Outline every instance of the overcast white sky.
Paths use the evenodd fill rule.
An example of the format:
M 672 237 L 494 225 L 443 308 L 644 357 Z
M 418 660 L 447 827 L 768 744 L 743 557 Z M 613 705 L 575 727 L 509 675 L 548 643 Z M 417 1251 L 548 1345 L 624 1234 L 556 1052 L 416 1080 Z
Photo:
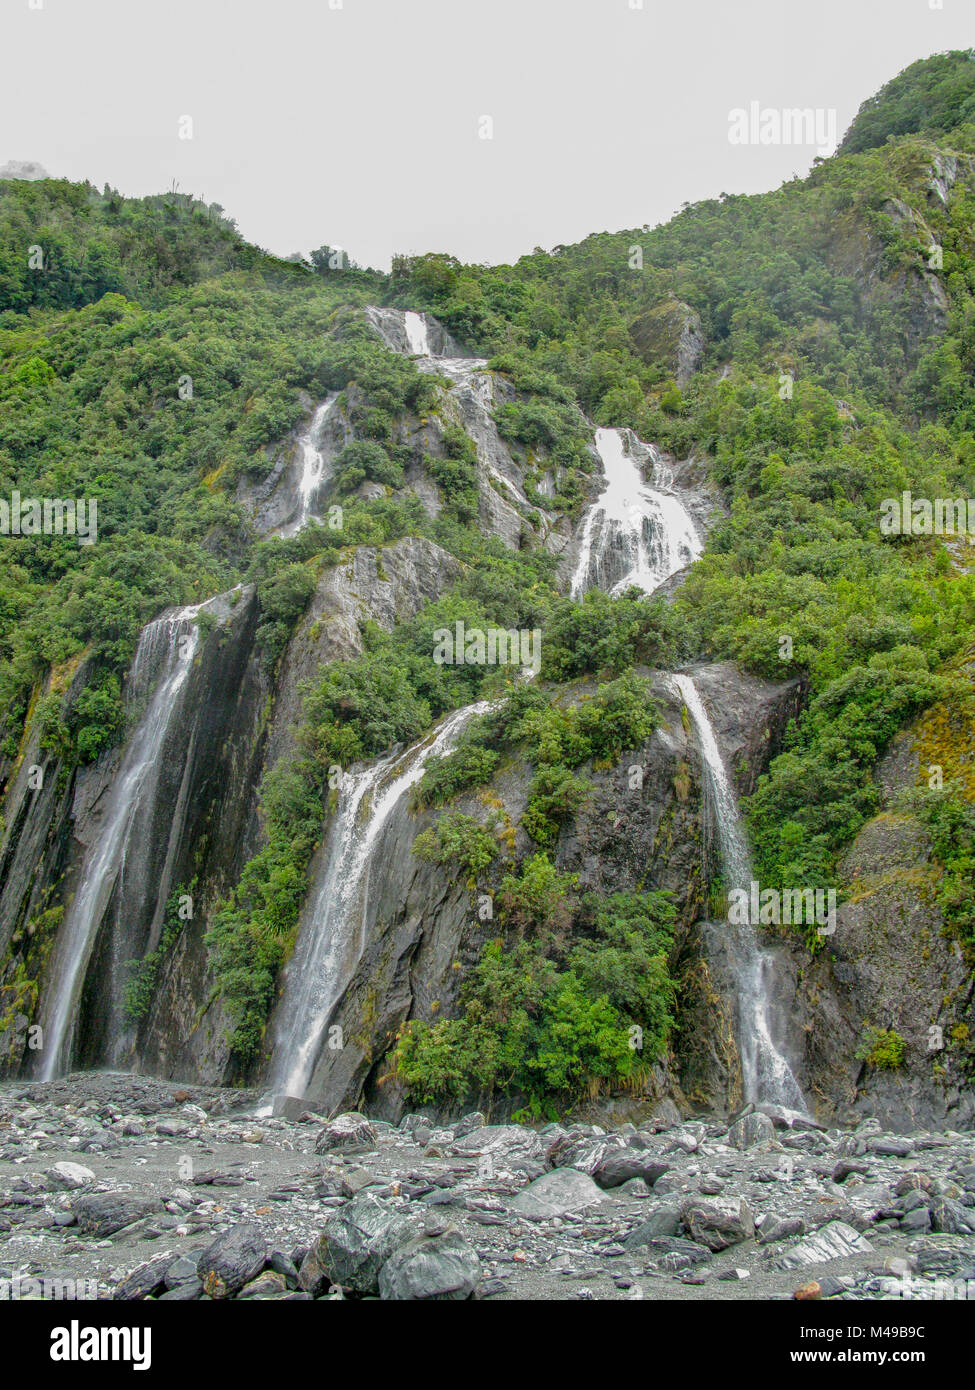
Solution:
M 499 262 L 587 235 L 666 220 L 682 203 L 726 192 L 762 192 L 809 168 L 817 151 L 807 146 L 741 146 L 728 143 L 729 111 L 756 101 L 763 107 L 835 108 L 840 136 L 864 99 L 915 58 L 975 43 L 975 0 L 837 0 L 554 0 L 0 0 L 0 160 L 37 160 L 53 175 L 111 184 L 130 196 L 159 192 L 173 185 L 222 204 L 247 238 L 279 254 L 339 244 L 361 263 L 387 267 L 392 252 L 449 251 L 465 260 Z M 478 138 L 481 117 L 493 119 L 493 140 Z M 180 117 L 193 119 L 193 139 L 179 139 Z

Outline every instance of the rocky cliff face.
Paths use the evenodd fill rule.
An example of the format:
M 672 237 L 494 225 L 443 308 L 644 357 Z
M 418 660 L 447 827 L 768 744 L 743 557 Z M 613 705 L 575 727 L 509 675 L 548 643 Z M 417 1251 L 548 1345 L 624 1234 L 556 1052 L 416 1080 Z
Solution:
M 240 830 L 232 809 L 243 803 L 254 769 L 247 755 L 260 706 L 260 688 L 250 659 L 257 611 L 254 591 L 244 589 L 208 604 L 212 624 L 199 646 L 181 698 L 179 716 L 166 731 L 151 792 L 137 804 L 116 880 L 92 928 L 92 945 L 79 1003 L 78 1058 L 88 1065 L 133 1063 L 152 1034 L 152 1020 L 134 1028 L 122 1010 L 130 963 L 160 944 L 167 898 L 178 888 L 194 897 L 179 954 L 198 946 L 208 888 L 197 891 L 193 884 L 214 886 L 233 878 Z M 36 1061 L 26 1053 L 29 1024 L 37 1020 L 54 985 L 52 947 L 66 909 L 75 899 L 93 847 L 99 842 L 123 763 L 124 748 L 115 748 L 93 765 L 69 775 L 50 765 L 42 789 L 28 807 L 15 780 L 7 801 L 13 813 L 6 850 L 10 864 L 0 897 L 4 918 L 13 928 L 3 975 L 8 1069 Z M 131 719 L 141 718 L 138 698 L 130 696 Z
M 729 1003 L 715 986 L 702 1013 L 690 1001 L 707 966 L 701 928 L 715 853 L 702 807 L 700 756 L 669 683 L 662 676 L 654 686 L 664 712 L 660 726 L 645 746 L 624 757 L 614 769 L 591 772 L 595 793 L 560 838 L 556 856 L 558 867 L 579 875 L 580 887 L 606 893 L 654 886 L 671 890 L 679 910 L 678 959 L 686 988 L 687 1026 L 674 1073 L 661 1073 L 654 1101 L 683 1096 L 684 1084 L 700 1102 L 726 1103 L 734 1089 L 732 1059 L 717 1055 L 709 1034 L 729 1030 Z M 401 1114 L 404 1099 L 387 1074 L 386 1052 L 400 1025 L 409 1018 L 434 1019 L 455 1009 L 462 981 L 497 928 L 479 919 L 469 886 L 444 869 L 414 859 L 409 851 L 418 833 L 433 820 L 433 813 L 413 814 L 404 799 L 389 820 L 372 862 L 360 965 L 334 1013 L 345 1037 L 342 1049 L 325 1054 L 308 1093 L 324 1110 L 356 1104 L 364 1097 L 369 1109 L 387 1118 Z M 747 790 L 765 766 L 802 695 L 797 682 L 777 686 L 741 676 L 732 666 L 700 666 L 692 670 L 718 720 L 723 748 L 742 790 Z M 511 826 L 517 825 L 527 799 L 530 769 L 515 764 L 495 780 L 488 793 L 457 799 L 457 810 L 484 818 L 486 794 Z M 513 846 L 516 856 L 531 849 L 526 836 L 518 829 Z
M 267 1081 L 267 1056 L 246 1079 L 230 1063 L 223 1010 L 215 998 L 204 939 L 211 914 L 265 840 L 258 792 L 263 775 L 295 752 L 305 689 L 324 665 L 360 655 L 367 621 L 390 631 L 437 597 L 461 574 L 461 563 L 430 540 L 411 537 L 385 547 L 354 547 L 324 572 L 280 662 L 269 672 L 255 642 L 260 606 L 252 588 L 215 600 L 150 794 L 140 806 L 131 852 L 99 919 L 81 993 L 78 1064 L 117 1066 L 211 1084 Z M 811 1106 L 839 1120 L 874 1112 L 889 1126 L 972 1124 L 972 1100 L 961 1076 L 948 1073 L 930 1039 L 972 1005 L 966 963 L 944 935 L 930 844 L 919 821 L 893 807 L 897 792 L 917 779 L 917 756 L 908 740 L 897 744 L 879 771 L 889 805 L 861 833 L 842 865 L 847 894 L 835 936 L 813 960 L 796 941 L 782 939 L 770 954 L 770 1016 Z M 735 1031 L 735 980 L 726 921 L 711 919 L 710 884 L 720 864 L 696 736 L 671 682 L 661 674 L 654 683 L 663 718 L 651 739 L 611 768 L 587 769 L 593 793 L 561 833 L 554 859 L 586 892 L 668 889 L 679 911 L 673 962 L 681 993 L 672 1054 L 654 1072 L 644 1102 L 671 1116 L 697 1106 L 729 1112 L 743 1100 Z M 456 1010 L 461 984 L 495 929 L 479 919 L 468 882 L 411 854 L 415 837 L 436 818 L 400 799 L 386 822 L 369 862 L 357 966 L 336 1007 L 345 1043 L 318 1061 L 307 1096 L 324 1111 L 365 1103 L 377 1115 L 398 1119 L 405 1102 L 385 1059 L 398 1029 L 409 1018 L 431 1020 Z M 124 746 L 83 770 L 62 769 L 31 722 L 7 779 L 0 867 L 0 1074 L 32 1069 L 30 1033 L 51 987 L 55 943 L 124 770 Z M 580 533 L 565 514 L 536 504 L 558 489 L 557 470 L 539 471 L 499 436 L 493 412 L 514 394 L 504 379 L 461 352 L 434 320 L 420 315 L 429 353 L 418 364 L 439 376 L 437 407 L 427 417 L 395 420 L 396 442 L 409 447 L 403 487 L 435 518 L 443 503 L 424 461 L 445 456 L 447 429 L 460 425 L 477 448 L 478 529 L 515 550 L 528 540 L 561 555 L 564 581 L 576 563 Z M 778 749 L 806 694 L 800 682 L 770 685 L 723 663 L 691 668 L 737 791 L 748 795 Z M 304 452 L 312 444 L 324 462 L 313 514 L 321 515 L 333 494 L 330 465 L 354 433 L 356 387 L 349 387 L 324 416 L 309 397 L 309 421 L 276 449 L 267 478 L 238 492 L 257 534 L 288 533 L 300 501 Z M 483 819 L 489 799 L 506 821 L 516 859 L 534 848 L 520 827 L 532 770 L 516 763 L 500 772 L 489 790 L 457 800 L 457 809 Z M 672 349 L 678 380 L 686 380 L 704 347 L 681 304 L 634 326 L 634 337 L 651 356 L 660 349 L 650 330 L 679 327 Z M 659 459 L 667 481 L 704 533 L 719 510 L 702 463 Z M 894 1074 L 869 1066 L 857 1054 L 870 1027 L 894 1028 L 907 1042 L 908 1064 Z M 130 963 L 158 953 L 152 986 L 138 1018 L 123 1010 Z M 373 310 L 374 326 L 397 352 L 415 348 L 399 310 Z M 88 677 L 84 665 L 52 675 L 48 690 L 72 696 Z M 192 898 L 192 913 L 173 931 L 166 902 L 177 889 Z M 925 336 L 939 305 L 925 304 L 922 274 L 917 342 Z M 944 167 L 931 184 L 934 197 L 958 172 Z M 322 848 L 310 867 L 313 886 L 323 873 L 325 823 Z M 892 210 L 916 233 L 916 214 Z M 659 591 L 668 596 L 682 579 L 677 573 Z
M 412 616 L 457 576 L 460 563 L 430 541 L 409 537 L 383 549 L 360 547 L 324 575 L 272 681 L 254 646 L 259 608 L 253 588 L 229 597 L 219 622 L 201 643 L 183 698 L 180 717 L 161 752 L 160 774 L 151 796 L 141 807 L 131 857 L 108 904 L 93 948 L 82 999 L 78 1061 L 86 1065 L 113 1064 L 180 1078 L 201 1076 L 215 1082 L 228 1075 L 226 1024 L 219 1003 L 213 1002 L 204 936 L 210 911 L 235 883 L 245 862 L 263 843 L 258 790 L 263 773 L 292 751 L 301 716 L 302 686 L 323 664 L 362 652 L 361 623 L 371 620 L 386 628 Z M 28 735 L 7 796 L 0 899 L 0 948 L 7 948 L 0 981 L 0 1010 L 5 1016 L 3 1068 L 15 1071 L 27 1063 L 28 1030 L 51 983 L 45 976 L 58 926 L 77 889 L 86 854 L 97 839 L 124 755 L 122 746 L 66 780 L 53 758 L 41 753 L 36 729 Z M 135 1024 L 122 1013 L 129 963 L 159 947 L 167 898 L 178 889 L 192 897 L 192 912 L 160 958 L 149 1008 Z M 31 769 L 39 769 L 44 781 L 36 791 L 30 787 Z
M 699 315 L 685 303 L 673 297 L 669 297 L 636 317 L 630 328 L 630 333 L 639 355 L 649 364 L 662 367 L 673 376 L 680 388 L 686 385 L 697 369 L 704 355 L 706 343 Z
M 905 1131 L 920 1127 L 968 1129 L 975 1116 L 970 1086 L 944 1053 L 944 1039 L 955 1024 L 971 1016 L 973 980 L 959 945 L 948 937 L 936 896 L 941 877 L 926 829 L 917 818 L 894 807 L 898 792 L 917 783 L 919 767 L 914 735 L 909 731 L 896 740 L 877 772 L 887 806 L 860 831 L 841 865 L 845 901 L 840 904 L 836 931 L 825 950 L 805 967 L 796 1005 L 807 1040 L 808 1077 L 824 1113 L 846 1121 L 858 1116 L 874 1115 L 888 1128 Z M 871 1029 L 893 1029 L 905 1042 L 903 1065 L 889 1070 L 870 1065 L 862 1056 L 865 1034 Z

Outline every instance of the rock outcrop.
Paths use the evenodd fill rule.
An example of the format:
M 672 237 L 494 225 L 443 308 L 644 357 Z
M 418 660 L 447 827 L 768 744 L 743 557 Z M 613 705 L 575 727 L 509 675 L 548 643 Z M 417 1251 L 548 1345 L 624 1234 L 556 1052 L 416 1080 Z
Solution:
M 680 387 L 686 385 L 696 371 L 704 354 L 706 343 L 699 315 L 688 305 L 674 297 L 670 296 L 638 316 L 630 326 L 630 334 L 639 356 L 648 364 L 661 367 L 672 376 Z

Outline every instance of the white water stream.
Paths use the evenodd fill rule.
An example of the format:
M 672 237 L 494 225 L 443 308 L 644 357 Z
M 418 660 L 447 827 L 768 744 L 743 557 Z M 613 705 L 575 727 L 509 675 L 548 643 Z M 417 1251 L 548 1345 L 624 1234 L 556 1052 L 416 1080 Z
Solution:
M 326 420 L 335 408 L 340 396 L 340 392 L 333 392 L 315 410 L 307 432 L 298 440 L 302 458 L 301 473 L 298 482 L 297 510 L 291 520 L 276 532 L 283 538 L 294 536 L 308 524 L 316 496 L 325 479 L 325 459 L 321 444 L 321 431 Z
M 449 713 L 434 730 L 402 753 L 389 754 L 362 772 L 346 775 L 328 837 L 322 871 L 314 890 L 311 908 L 300 927 L 295 952 L 287 967 L 270 1078 L 271 1093 L 303 1097 L 310 1082 L 336 1005 L 352 977 L 364 948 L 370 876 L 383 831 L 404 794 L 421 778 L 429 758 L 451 752 L 468 721 L 490 710 L 490 702 L 481 702 Z
M 207 604 L 198 604 L 168 612 L 143 628 L 128 679 L 127 692 L 130 701 L 148 697 L 148 704 L 126 746 L 118 772 L 113 780 L 101 827 L 84 860 L 78 885 L 59 931 L 41 1011 L 42 1034 L 40 1079 L 49 1081 L 70 1067 L 77 1025 L 78 1006 L 98 929 L 117 883 L 125 874 L 126 858 L 139 804 L 154 796 L 164 742 L 182 707 L 182 696 L 199 643 L 199 630 L 195 620 Z
M 770 1102 L 805 1113 L 805 1101 L 789 1064 L 773 1038 L 769 1014 L 769 987 L 773 957 L 762 947 L 752 924 L 727 925 L 731 938 L 731 953 L 736 975 L 739 1016 L 738 1040 L 746 1102 Z M 751 889 L 752 866 L 735 793 L 728 777 L 710 718 L 693 680 L 684 674 L 672 677 L 696 730 L 704 767 L 708 797 L 713 811 L 728 889 Z
M 578 561 L 570 586 L 571 597 L 578 598 L 591 588 L 603 588 L 615 597 L 633 585 L 650 593 L 701 555 L 703 546 L 694 524 L 680 497 L 670 488 L 645 482 L 634 450 L 638 447 L 647 449 L 656 474 L 660 458 L 653 446 L 641 446 L 627 430 L 597 428 L 596 447 L 603 464 L 607 486 L 587 512 L 583 523 Z

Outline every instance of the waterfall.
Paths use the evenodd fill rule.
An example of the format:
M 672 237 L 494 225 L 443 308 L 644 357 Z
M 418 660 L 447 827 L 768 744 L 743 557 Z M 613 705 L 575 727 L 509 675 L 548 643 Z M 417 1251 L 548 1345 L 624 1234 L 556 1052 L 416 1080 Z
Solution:
M 334 391 L 317 407 L 307 432 L 298 440 L 302 458 L 302 468 L 298 483 L 298 509 L 292 519 L 278 530 L 277 534 L 284 538 L 292 537 L 306 526 L 310 518 L 315 497 L 324 480 L 325 458 L 318 440 L 324 423 L 338 402 L 340 393 Z
M 596 429 L 596 447 L 603 465 L 607 485 L 584 518 L 579 557 L 570 588 L 571 597 L 578 598 L 590 588 L 604 588 L 616 597 L 632 585 L 651 593 L 674 574 L 700 557 L 702 544 L 692 520 L 679 496 L 668 487 L 645 483 L 635 453 L 646 449 L 656 474 L 660 456 L 652 446 L 641 444 L 629 431 L 603 428 Z
M 368 306 L 366 316 L 387 347 L 396 352 L 414 355 L 419 370 L 438 374 L 450 381 L 464 428 L 474 443 L 480 466 L 506 494 L 505 504 L 516 511 L 520 528 L 520 509 L 535 510 L 523 492 L 519 472 L 498 432 L 493 415 L 495 402 L 493 381 L 486 359 L 452 354 L 445 350 L 455 347 L 436 321 L 416 312 Z M 443 342 L 444 352 L 436 351 L 431 342 L 431 323 L 435 333 Z
M 407 311 L 404 316 L 404 325 L 410 353 L 417 356 L 427 357 L 433 355 L 430 350 L 428 334 L 428 326 L 424 316 L 415 312 Z
M 40 1078 L 49 1081 L 71 1066 L 80 998 L 100 925 L 118 881 L 123 878 L 138 809 L 152 800 L 159 774 L 164 743 L 182 708 L 182 698 L 200 640 L 196 616 L 218 599 L 168 612 L 143 628 L 126 685 L 129 705 L 149 701 L 127 744 L 112 784 L 102 825 L 83 862 L 78 885 L 59 932 L 41 1010 L 43 1045 Z
M 731 927 L 731 961 L 736 975 L 739 1017 L 739 1040 L 745 1101 L 775 1103 L 804 1113 L 807 1106 L 788 1062 L 773 1040 L 769 1014 L 769 988 L 773 959 L 770 952 L 762 949 L 752 924 Z M 692 678 L 677 674 L 672 678 L 695 727 L 704 766 L 706 791 L 713 811 L 728 888 L 750 889 L 753 869 L 736 796 L 721 756 L 713 726 Z
M 428 759 L 451 752 L 466 723 L 491 709 L 491 702 L 481 702 L 448 714 L 438 726 L 404 752 L 389 754 L 362 772 L 345 775 L 325 850 L 324 863 L 308 916 L 300 928 L 295 952 L 286 968 L 278 1028 L 271 1068 L 270 1092 L 301 1097 L 307 1090 L 322 1048 L 329 1021 L 354 972 L 364 949 L 370 875 L 385 826 L 405 794 L 422 776 Z

